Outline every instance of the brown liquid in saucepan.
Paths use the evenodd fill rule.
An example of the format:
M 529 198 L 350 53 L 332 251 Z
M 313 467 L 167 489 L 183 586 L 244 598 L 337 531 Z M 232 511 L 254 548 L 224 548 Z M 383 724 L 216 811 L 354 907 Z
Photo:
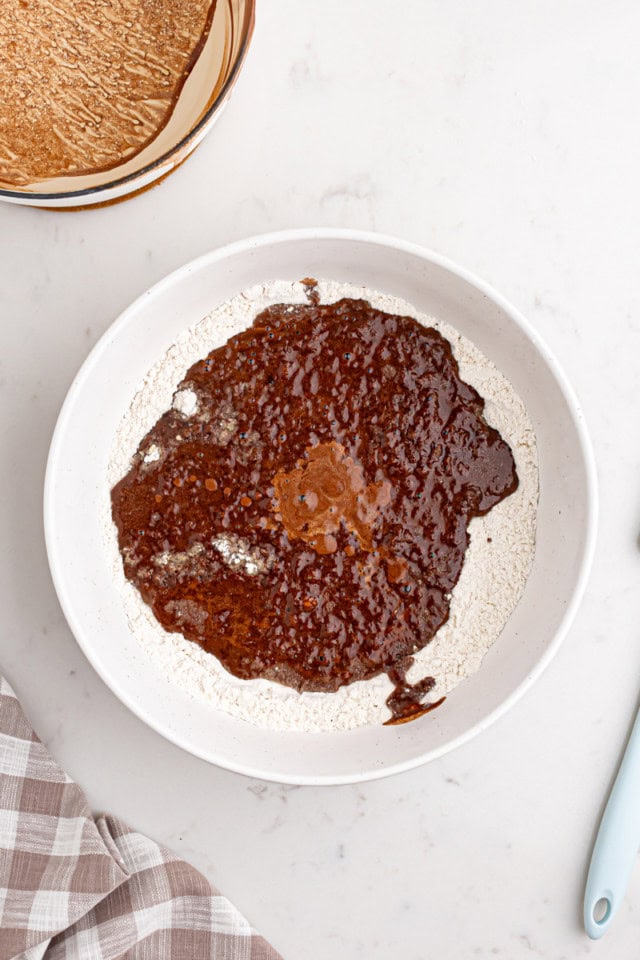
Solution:
M 396 687 L 387 702 L 395 723 L 415 718 L 438 704 L 422 702 L 434 683 L 429 677 L 412 686 L 405 678 L 413 654 L 425 646 L 448 618 L 450 597 L 463 566 L 470 518 L 484 514 L 518 487 L 512 450 L 483 419 L 484 400 L 461 379 L 448 340 L 410 318 L 383 313 L 362 300 L 345 299 L 327 306 L 312 300 L 304 306 L 277 305 L 262 311 L 251 327 L 191 367 L 179 389 L 194 391 L 198 406 L 191 417 L 172 409 L 164 414 L 143 440 L 129 472 L 112 491 L 112 506 L 126 573 L 165 629 L 179 632 L 215 655 L 230 672 L 241 678 L 267 678 L 303 691 L 335 691 L 341 686 L 386 672 Z

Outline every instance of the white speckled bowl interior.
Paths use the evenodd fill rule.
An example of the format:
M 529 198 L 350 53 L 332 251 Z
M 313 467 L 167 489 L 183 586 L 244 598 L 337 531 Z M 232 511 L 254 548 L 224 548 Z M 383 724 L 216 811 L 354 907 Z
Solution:
M 323 784 L 366 780 L 410 768 L 442 754 L 481 731 L 508 709 L 542 672 L 566 632 L 584 588 L 594 546 L 597 499 L 592 455 L 579 407 L 555 360 L 523 318 L 495 292 L 456 266 L 416 246 L 380 236 L 344 230 L 310 229 L 252 238 L 208 254 L 176 271 L 137 300 L 110 328 L 83 365 L 68 394 L 52 441 L 45 490 L 45 525 L 50 567 L 62 606 L 75 637 L 99 674 L 125 704 L 159 733 L 201 758 L 241 773 L 283 782 Z M 310 275 L 361 284 L 407 300 L 419 310 L 454 325 L 500 368 L 525 402 L 536 431 L 539 457 L 540 495 L 536 556 L 525 591 L 507 626 L 475 675 L 461 683 L 438 710 L 406 725 L 317 734 L 271 732 L 234 719 L 194 699 L 163 676 L 129 631 L 120 597 L 113 586 L 101 536 L 97 505 L 116 428 L 145 373 L 181 332 L 220 303 L 253 284 L 275 278 L 295 280 Z

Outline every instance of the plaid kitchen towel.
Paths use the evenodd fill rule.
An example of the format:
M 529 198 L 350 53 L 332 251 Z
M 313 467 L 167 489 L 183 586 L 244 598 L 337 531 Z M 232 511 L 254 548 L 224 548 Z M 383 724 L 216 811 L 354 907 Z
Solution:
M 0 959 L 41 960 L 281 960 L 275 950 L 251 928 L 243 916 L 195 869 L 158 844 L 108 815 L 94 820 L 82 791 L 57 765 L 30 726 L 9 684 L 0 676 Z

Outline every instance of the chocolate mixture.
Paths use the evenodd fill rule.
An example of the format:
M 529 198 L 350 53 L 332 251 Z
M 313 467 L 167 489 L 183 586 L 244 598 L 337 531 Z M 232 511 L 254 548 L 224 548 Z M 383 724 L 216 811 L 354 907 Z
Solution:
M 518 487 L 512 450 L 483 419 L 484 400 L 460 378 L 450 345 L 441 335 L 412 319 L 378 311 L 362 300 L 345 299 L 326 306 L 311 298 L 306 306 L 276 305 L 262 311 L 250 327 L 191 368 L 175 394 L 174 407 L 162 416 L 141 443 L 130 471 L 112 490 L 112 508 L 126 573 L 165 630 L 176 631 L 210 651 L 234 676 L 278 681 L 301 691 L 335 691 L 341 686 L 386 672 L 396 687 L 387 701 L 395 723 L 415 718 L 439 704 L 422 702 L 434 683 L 430 677 L 413 686 L 405 679 L 413 654 L 427 644 L 449 616 L 450 595 L 462 571 L 470 518 L 484 514 Z
M 110 170 L 136 156 L 156 138 L 172 117 L 181 92 L 207 42 L 216 9 L 216 0 L 62 0 L 1 0 L 0 13 L 0 186 L 21 186 L 39 180 L 65 176 L 76 176 Z

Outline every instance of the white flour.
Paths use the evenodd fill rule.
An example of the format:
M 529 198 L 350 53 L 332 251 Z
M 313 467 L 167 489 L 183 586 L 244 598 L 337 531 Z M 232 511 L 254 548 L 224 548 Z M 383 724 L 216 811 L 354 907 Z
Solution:
M 176 388 L 190 366 L 235 334 L 247 328 L 260 310 L 271 304 L 308 302 L 303 284 L 275 280 L 250 289 L 223 304 L 184 333 L 148 373 L 117 431 L 102 499 L 102 522 L 105 544 L 131 629 L 144 649 L 166 676 L 197 698 L 240 719 L 271 729 L 307 731 L 346 729 L 383 722 L 390 715 L 384 703 L 393 686 L 385 675 L 352 684 L 333 693 L 304 693 L 264 680 L 239 680 L 226 671 L 217 659 L 180 635 L 164 632 L 136 590 L 125 578 L 110 510 L 109 489 L 130 469 L 130 461 L 141 439 L 172 403 Z M 484 655 L 498 637 L 522 593 L 533 560 L 538 492 L 537 453 L 533 428 L 523 403 L 507 380 L 479 350 L 452 327 L 417 312 L 409 303 L 366 288 L 320 280 L 317 288 L 322 302 L 329 303 L 344 297 L 365 298 L 375 307 L 391 313 L 413 316 L 423 324 L 438 329 L 451 343 L 463 377 L 486 399 L 485 417 L 510 445 L 515 458 L 520 483 L 517 492 L 493 508 L 487 516 L 471 520 L 470 541 L 460 579 L 452 595 L 449 620 L 417 656 L 408 676 L 412 682 L 429 674 L 437 679 L 432 697 L 443 695 L 479 669 Z M 175 405 L 188 416 L 192 398 L 182 392 Z M 219 544 L 222 555 L 234 556 L 229 545 Z M 156 459 L 157 451 L 147 451 L 148 463 Z

